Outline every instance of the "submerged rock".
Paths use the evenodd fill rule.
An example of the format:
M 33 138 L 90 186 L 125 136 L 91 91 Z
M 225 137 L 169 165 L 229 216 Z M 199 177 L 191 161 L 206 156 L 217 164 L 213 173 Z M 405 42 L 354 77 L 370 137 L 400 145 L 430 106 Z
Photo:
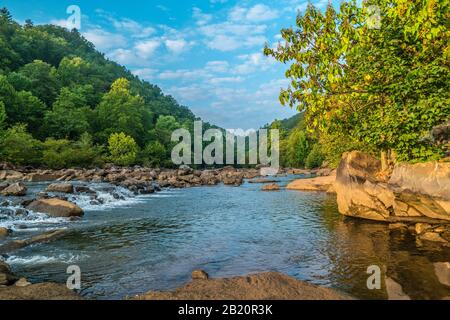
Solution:
M 146 294 L 134 297 L 135 299 L 142 300 L 348 300 L 352 299 L 351 297 L 331 289 L 317 286 L 304 282 L 280 273 L 272 272 L 263 273 L 246 276 L 220 279 L 197 279 L 171 292 L 150 292 Z
M 27 188 L 26 187 L 23 183 L 19 182 L 10 185 L 2 190 L 0 193 L 1 195 L 6 196 L 25 196 L 27 192 Z
M 65 234 L 65 230 L 53 230 L 55 231 L 50 231 L 34 237 L 28 239 L 22 240 L 14 240 L 6 243 L 0 246 L 0 254 L 5 254 L 25 247 L 33 244 L 42 243 L 48 242 L 60 238 Z
M 2 227 L 0 227 L 0 239 L 2 239 L 8 236 L 10 232 L 9 229 Z
M 59 199 L 40 199 L 33 202 L 27 206 L 27 209 L 37 212 L 44 213 L 49 215 L 53 217 L 80 217 L 84 215 L 83 211 L 80 207 L 75 204 L 68 201 L 63 200 Z
M 279 191 L 280 189 L 279 185 L 275 184 L 270 184 L 266 185 L 262 187 L 262 191 Z

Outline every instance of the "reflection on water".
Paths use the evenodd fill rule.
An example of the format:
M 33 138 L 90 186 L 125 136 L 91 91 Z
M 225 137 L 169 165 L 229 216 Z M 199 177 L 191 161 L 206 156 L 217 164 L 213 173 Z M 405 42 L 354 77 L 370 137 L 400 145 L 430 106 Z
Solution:
M 405 292 L 413 299 L 441 298 L 450 296 L 449 289 L 438 282 L 432 263 L 450 261 L 450 249 L 418 246 L 410 235 L 390 230 L 382 224 L 345 218 L 338 214 L 335 196 L 321 193 L 308 193 L 292 191 L 260 192 L 261 185 L 246 184 L 241 187 L 206 187 L 169 191 L 153 196 L 147 196 L 124 206 L 97 211 L 90 207 L 83 221 L 70 224 L 67 236 L 53 243 L 25 248 L 8 258 L 15 271 L 26 276 L 32 281 L 49 281 L 66 282 L 65 270 L 69 264 L 78 264 L 82 271 L 82 294 L 91 298 L 112 299 L 149 291 L 172 289 L 188 281 L 192 269 L 204 269 L 214 277 L 225 277 L 269 270 L 282 272 L 313 283 L 332 287 L 360 298 L 387 298 L 383 282 L 382 290 L 368 290 L 366 286 L 368 265 L 378 265 L 390 277 L 400 284 Z M 285 184 L 288 178 L 282 178 Z

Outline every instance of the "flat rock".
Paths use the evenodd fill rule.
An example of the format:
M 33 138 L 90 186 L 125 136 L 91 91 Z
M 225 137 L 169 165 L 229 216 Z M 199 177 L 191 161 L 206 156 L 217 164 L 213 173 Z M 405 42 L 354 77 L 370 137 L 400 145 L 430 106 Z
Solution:
M 287 185 L 288 190 L 311 191 L 328 191 L 333 185 L 335 181 L 336 177 L 333 175 L 329 176 L 325 176 L 305 179 L 299 179 L 295 180 Z
M 434 263 L 435 273 L 440 283 L 450 287 L 450 262 L 437 262 L 439 263 Z
M 48 186 L 45 191 L 48 192 L 70 193 L 73 193 L 74 191 L 74 187 L 72 184 L 68 183 L 53 183 Z
M 150 292 L 146 294 L 134 297 L 135 299 L 142 300 L 348 300 L 352 299 L 351 297 L 331 289 L 317 286 L 304 282 L 280 273 L 272 272 L 268 272 L 239 277 L 219 279 L 212 279 L 196 280 L 185 285 L 171 292 Z

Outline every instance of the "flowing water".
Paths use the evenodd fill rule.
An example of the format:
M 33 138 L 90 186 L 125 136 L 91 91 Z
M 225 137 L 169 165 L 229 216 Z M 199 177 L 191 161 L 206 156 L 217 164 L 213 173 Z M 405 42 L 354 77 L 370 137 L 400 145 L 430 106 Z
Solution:
M 439 246 L 419 244 L 410 234 L 397 231 L 389 231 L 387 225 L 342 217 L 338 214 L 335 196 L 323 193 L 290 191 L 262 192 L 261 185 L 245 183 L 242 187 L 217 186 L 163 191 L 152 195 L 134 196 L 127 190 L 100 184 L 90 184 L 102 200 L 103 205 L 93 205 L 88 195 L 71 197 L 86 211 L 83 219 L 72 222 L 30 212 L 18 216 L 10 214 L 18 206 L 4 203 L 0 211 L 0 225 L 13 229 L 13 234 L 7 239 L 21 239 L 53 229 L 66 228 L 68 233 L 62 238 L 51 243 L 34 245 L 4 256 L 4 260 L 12 266 L 14 272 L 33 282 L 51 281 L 65 283 L 68 276 L 65 271 L 69 265 L 79 265 L 82 273 L 82 288 L 80 293 L 86 297 L 100 299 L 119 299 L 148 291 L 173 289 L 189 281 L 191 270 L 204 269 L 213 277 L 227 277 L 263 271 L 278 271 L 315 284 L 331 287 L 360 298 L 387 298 L 384 281 L 380 290 L 367 288 L 367 267 L 377 265 L 382 271 L 382 278 L 388 276 L 400 284 L 404 292 L 414 299 L 439 299 L 450 296 L 449 289 L 440 283 L 435 273 L 434 263 L 450 261 L 450 251 Z M 29 194 L 44 190 L 46 183 L 29 184 Z M 283 186 L 294 177 L 278 178 Z

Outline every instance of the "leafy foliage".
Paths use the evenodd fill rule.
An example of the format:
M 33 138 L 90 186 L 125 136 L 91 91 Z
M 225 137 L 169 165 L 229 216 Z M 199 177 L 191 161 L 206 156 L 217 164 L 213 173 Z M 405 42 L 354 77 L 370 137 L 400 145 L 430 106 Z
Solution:
M 404 0 L 369 0 L 359 7 L 355 1 L 343 2 L 338 10 L 329 4 L 324 14 L 311 4 L 303 15 L 298 15 L 295 28 L 285 29 L 280 32 L 285 43 L 274 49 L 266 47 L 265 53 L 284 63 L 291 63 L 285 75 L 291 79 L 291 86 L 280 93 L 280 101 L 305 112 L 308 128 L 319 133 L 322 141 L 327 137 L 345 136 L 368 149 L 396 154 L 398 160 L 426 160 L 440 158 L 442 151 L 423 142 L 423 138 L 432 128 L 448 119 L 450 114 L 449 91 L 450 70 L 449 65 L 449 2 L 444 0 L 426 0 L 413 2 Z M 380 12 L 379 28 L 373 25 L 372 9 L 374 5 Z
M 111 161 L 118 165 L 127 166 L 135 163 L 139 149 L 135 141 L 132 137 L 126 135 L 124 132 L 111 134 L 108 140 L 108 149 L 110 153 L 110 157 Z

